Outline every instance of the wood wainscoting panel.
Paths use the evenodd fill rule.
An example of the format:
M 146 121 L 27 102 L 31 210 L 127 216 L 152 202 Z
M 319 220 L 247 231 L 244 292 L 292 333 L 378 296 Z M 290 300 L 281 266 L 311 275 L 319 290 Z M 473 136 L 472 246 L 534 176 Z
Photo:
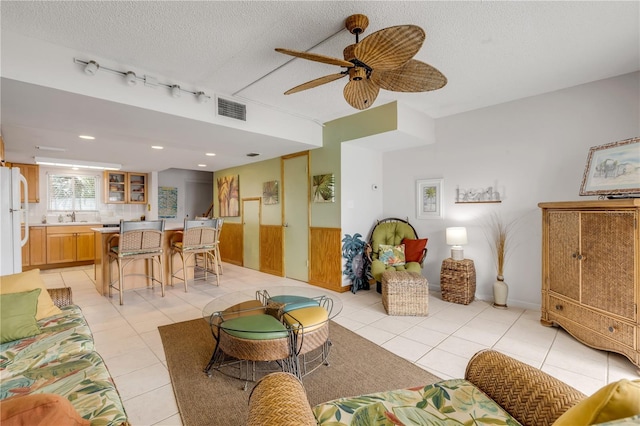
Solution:
M 326 228 L 312 227 L 310 230 L 310 254 L 309 283 L 321 287 L 340 292 L 348 291 L 350 286 L 342 287 L 342 261 L 341 228 Z
M 284 276 L 284 234 L 282 225 L 260 225 L 260 271 L 266 273 L 278 276 Z
M 220 234 L 219 248 L 221 260 L 239 266 L 243 266 L 243 225 L 240 223 L 236 223 L 224 222 Z

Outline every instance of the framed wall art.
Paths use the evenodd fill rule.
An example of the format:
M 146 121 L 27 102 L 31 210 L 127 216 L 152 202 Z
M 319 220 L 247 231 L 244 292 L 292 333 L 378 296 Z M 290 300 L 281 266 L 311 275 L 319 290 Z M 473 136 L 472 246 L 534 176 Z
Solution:
M 607 196 L 611 198 L 622 198 L 640 194 L 640 137 L 637 137 L 593 147 L 590 148 L 580 190 L 580 196 L 592 195 Z
M 333 203 L 335 200 L 335 181 L 334 174 L 324 174 L 322 175 L 317 175 L 313 176 L 312 181 L 312 198 L 314 202 L 323 203 Z
M 219 217 L 230 217 L 239 216 L 239 175 L 231 175 L 218 178 L 217 183 L 219 207 Z
M 443 178 L 438 178 L 436 179 L 425 179 L 416 181 L 416 193 L 417 197 L 416 201 L 417 215 L 417 219 L 438 219 L 443 218 Z
M 263 183 L 263 204 L 267 205 L 279 204 L 279 189 L 278 180 L 266 182 Z

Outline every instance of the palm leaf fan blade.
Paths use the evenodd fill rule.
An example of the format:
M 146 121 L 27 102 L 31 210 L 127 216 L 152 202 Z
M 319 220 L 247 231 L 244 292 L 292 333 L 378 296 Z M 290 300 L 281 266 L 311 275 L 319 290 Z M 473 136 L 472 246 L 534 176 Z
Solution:
M 288 90 L 283 94 L 287 95 L 316 87 L 336 80 L 346 76 L 346 74 L 339 73 L 337 74 L 333 74 L 321 77 L 317 79 L 312 80 L 297 86 Z
M 396 69 L 388 71 L 380 71 L 374 70 L 371 75 L 372 80 L 383 89 L 392 91 L 403 92 L 422 92 L 436 90 L 441 88 L 447 84 L 447 80 L 445 76 L 435 68 L 423 62 L 411 58 L 407 63 Z
M 345 60 L 324 55 L 308 52 L 304 52 L 281 48 L 276 48 L 275 50 L 280 53 L 286 54 L 292 56 L 323 63 L 345 67 L 353 67 L 353 64 Z
M 368 36 L 356 45 L 354 51 L 355 57 L 373 69 L 382 71 L 395 69 L 401 66 L 411 59 L 420 49 L 426 37 L 425 33 L 420 27 L 412 25 L 403 25 L 386 28 L 378 31 Z
M 362 110 L 369 108 L 374 102 L 379 92 L 380 87 L 369 79 L 363 79 L 361 80 L 352 80 L 347 83 L 343 91 L 345 99 L 351 106 L 357 109 Z

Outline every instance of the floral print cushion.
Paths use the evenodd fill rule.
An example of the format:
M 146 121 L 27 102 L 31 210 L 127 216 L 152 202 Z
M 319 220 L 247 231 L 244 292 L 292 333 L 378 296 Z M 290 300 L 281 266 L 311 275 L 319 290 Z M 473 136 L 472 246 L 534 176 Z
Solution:
M 445 425 L 459 425 L 485 424 L 514 426 L 520 424 L 496 403 L 471 383 L 461 378 L 443 381 L 423 387 L 383 392 L 349 398 L 343 398 L 317 405 L 312 409 L 319 425 L 342 426 Z
M 84 354 L 71 357 L 62 362 L 53 362 L 35 369 L 28 370 L 7 380 L 2 380 L 0 388 L 0 399 L 35 393 L 53 393 L 63 395 L 69 399 L 80 416 L 91 421 L 92 426 L 106 426 L 127 424 L 127 420 L 122 402 L 111 377 L 101 357 L 95 352 L 89 352 Z
M 41 334 L 23 339 L 9 342 L 0 345 L 0 380 L 5 380 L 28 369 L 33 369 L 54 361 L 63 361 L 71 356 L 89 352 L 94 350 L 94 344 L 91 332 L 78 306 L 70 306 L 62 309 L 62 313 L 54 316 L 48 317 L 37 322 L 42 332 Z

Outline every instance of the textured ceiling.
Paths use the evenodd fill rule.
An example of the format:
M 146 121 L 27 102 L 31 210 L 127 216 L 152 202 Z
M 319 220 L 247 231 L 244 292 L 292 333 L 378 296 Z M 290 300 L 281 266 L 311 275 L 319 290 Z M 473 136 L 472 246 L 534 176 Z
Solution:
M 89 60 L 93 55 L 110 60 L 110 67 L 145 71 L 208 90 L 322 122 L 357 112 L 344 101 L 342 92 L 346 79 L 288 96 L 282 95 L 285 90 L 309 80 L 341 71 L 339 67 L 292 58 L 275 52 L 274 47 L 308 50 L 340 58 L 344 47 L 355 42 L 353 36 L 344 29 L 344 19 L 355 12 L 369 16 L 370 25 L 364 35 L 392 25 L 415 24 L 426 30 L 427 39 L 416 58 L 437 68 L 449 79 L 446 87 L 434 92 L 404 94 L 382 91 L 373 106 L 396 100 L 436 118 L 640 70 L 640 2 L 505 2 L 313 1 L 286 2 L 276 1 L 199 1 L 195 2 L 123 1 L 22 2 L 2 1 L 0 5 L 2 30 L 14 32 L 76 50 Z M 13 98 L 23 87 L 6 87 L 3 79 L 2 130 L 6 140 L 12 131 L 19 134 L 12 121 L 24 113 Z M 20 123 L 31 123 L 21 116 Z M 15 112 L 6 113 L 15 105 Z

